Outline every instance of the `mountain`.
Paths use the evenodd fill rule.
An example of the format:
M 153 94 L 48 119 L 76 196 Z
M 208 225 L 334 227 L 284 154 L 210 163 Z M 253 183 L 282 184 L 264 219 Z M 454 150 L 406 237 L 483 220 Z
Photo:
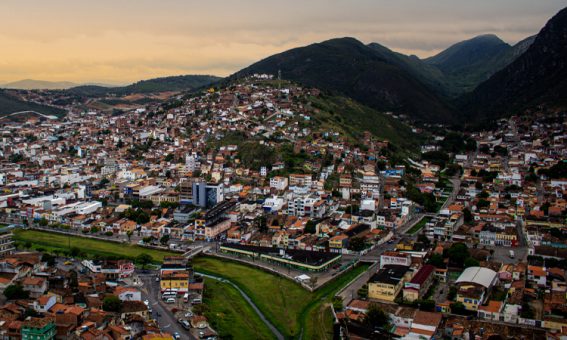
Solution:
M 463 41 L 451 46 L 445 50 L 434 56 L 423 60 L 427 64 L 434 66 L 440 70 L 446 78 L 446 83 L 450 85 L 449 94 L 459 94 L 473 90 L 480 83 L 486 80 L 492 75 L 512 61 L 511 58 L 514 48 L 494 35 L 481 35 L 465 41 Z
M 464 96 L 460 101 L 460 106 L 467 119 L 477 121 L 491 119 L 517 112 L 536 105 L 544 104 L 550 106 L 556 106 L 567 107 L 567 8 L 565 8 L 548 21 L 525 52 L 516 58 L 513 62 L 481 84 L 470 94 Z
M 442 96 L 446 96 L 452 93 L 450 89 L 451 85 L 447 80 L 443 72 L 436 67 L 425 62 L 416 56 L 412 55 L 408 56 L 391 50 L 384 46 L 377 43 L 371 43 L 366 46 L 372 49 L 381 57 L 402 68 L 428 86 L 437 93 Z
M 373 49 L 352 38 L 338 38 L 286 51 L 266 58 L 234 74 L 230 78 L 238 77 L 256 73 L 264 73 L 277 74 L 280 70 L 283 78 L 325 90 L 346 95 L 374 109 L 382 111 L 393 111 L 406 114 L 415 119 L 423 121 L 451 121 L 452 117 L 451 109 L 438 94 L 401 66 L 398 61 L 382 55 Z
M 16 98 L 5 91 L 0 90 L 0 117 L 8 115 L 12 113 L 24 111 L 33 111 L 41 113 L 47 115 L 53 115 L 60 116 L 64 114 L 64 110 L 52 107 L 34 103 L 22 101 Z
M 110 87 L 110 88 L 93 85 L 88 85 L 75 87 L 68 90 L 70 92 L 76 94 L 88 96 L 98 96 L 110 93 L 122 95 L 133 93 L 147 93 L 173 91 L 187 91 L 210 85 L 222 79 L 219 77 L 208 75 L 184 75 L 182 76 L 176 76 L 157 78 L 140 81 L 127 86 L 119 87 Z
M 78 86 L 78 84 L 70 82 L 65 81 L 59 82 L 55 82 L 39 80 L 26 79 L 22 80 L 13 82 L 1 85 L 2 88 L 27 90 L 46 89 L 53 90 L 66 89 Z

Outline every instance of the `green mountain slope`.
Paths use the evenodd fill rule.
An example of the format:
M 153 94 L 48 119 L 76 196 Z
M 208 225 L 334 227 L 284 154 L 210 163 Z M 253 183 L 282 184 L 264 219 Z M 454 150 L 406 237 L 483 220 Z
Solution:
M 505 67 L 510 63 L 529 46 L 529 38 L 513 47 L 503 41 L 495 35 L 483 35 L 455 44 L 435 56 L 422 60 L 426 63 L 439 69 L 445 77 L 445 82 L 449 85 L 448 93 L 452 95 L 456 95 L 471 91 L 482 82 L 486 80 L 495 73 Z
M 319 96 L 310 98 L 311 106 L 317 110 L 313 117 L 316 122 L 320 123 L 322 127 L 327 127 L 341 132 L 353 141 L 359 141 L 364 131 L 368 131 L 378 138 L 383 140 L 387 140 L 404 150 L 411 151 L 417 150 L 420 143 L 420 137 L 413 132 L 410 127 L 395 118 L 364 105 L 344 96 L 323 94 Z
M 393 111 L 406 114 L 413 119 L 424 121 L 452 121 L 452 110 L 435 92 L 391 58 L 382 56 L 373 49 L 352 38 L 340 38 L 293 49 L 264 59 L 236 73 L 232 78 L 257 73 L 277 74 L 280 70 L 283 78 L 351 97 L 361 103 L 380 111 Z
M 47 115 L 53 115 L 60 116 L 64 114 L 64 110 L 52 107 L 29 102 L 25 102 L 18 99 L 10 95 L 3 91 L 0 91 L 0 117 L 16 112 L 25 111 L 35 111 Z
M 509 65 L 495 74 L 488 80 L 477 87 L 474 92 L 461 98 L 460 106 L 467 120 L 475 122 L 493 119 L 515 113 L 530 107 L 543 104 L 543 105 L 567 108 L 567 7 L 549 20 L 526 51 L 518 57 Z

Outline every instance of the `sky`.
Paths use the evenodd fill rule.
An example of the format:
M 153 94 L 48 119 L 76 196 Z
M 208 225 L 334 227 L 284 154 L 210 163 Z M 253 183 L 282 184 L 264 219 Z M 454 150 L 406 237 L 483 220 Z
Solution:
M 396 51 L 421 57 L 431 56 L 454 43 L 482 34 L 492 33 L 511 44 L 538 32 L 552 16 L 567 5 L 567 0 L 297 0 L 206 0 L 1 0 L 0 5 L 0 83 L 25 79 L 122 84 L 162 76 L 185 74 L 210 74 L 225 76 L 272 54 L 332 38 L 350 36 L 358 39 L 365 43 L 378 42 Z

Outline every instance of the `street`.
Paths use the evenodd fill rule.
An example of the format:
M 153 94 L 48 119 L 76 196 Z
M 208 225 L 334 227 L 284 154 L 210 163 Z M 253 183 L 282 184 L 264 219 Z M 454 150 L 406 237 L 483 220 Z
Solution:
M 159 282 L 155 281 L 155 272 L 151 271 L 147 273 L 136 272 L 137 275 L 143 283 L 143 287 L 141 288 L 142 294 L 142 299 L 146 299 L 149 300 L 149 307 L 153 309 L 152 316 L 158 323 L 161 329 L 172 334 L 176 332 L 180 334 L 182 339 L 195 339 L 190 332 L 184 329 L 171 312 L 167 309 L 165 304 L 160 297 L 160 289 Z

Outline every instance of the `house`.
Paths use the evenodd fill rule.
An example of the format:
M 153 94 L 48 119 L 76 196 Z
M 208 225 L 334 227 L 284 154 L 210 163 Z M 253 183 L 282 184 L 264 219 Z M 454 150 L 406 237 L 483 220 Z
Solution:
M 45 313 L 55 305 L 57 301 L 56 302 L 56 297 L 52 295 L 41 295 L 37 300 L 33 301 L 32 305 L 31 305 L 33 309 L 34 310 L 39 313 Z
M 114 291 L 114 295 L 115 295 L 122 301 L 140 301 L 142 300 L 141 296 L 141 292 L 137 288 L 129 287 L 118 286 Z
M 40 318 L 32 317 L 27 319 L 21 323 L 21 340 L 50 340 L 55 338 L 56 332 L 56 327 L 53 318 L 48 317 Z
M 368 283 L 368 298 L 389 301 L 394 301 L 397 296 L 400 292 L 402 288 L 408 272 L 408 267 L 396 265 L 387 265 L 371 277 Z
M 456 301 L 463 303 L 466 309 L 472 311 L 477 311 L 479 306 L 484 303 L 492 287 L 498 282 L 498 276 L 496 272 L 490 269 L 481 267 L 470 267 L 465 269 L 456 281 L 457 291 Z
M 545 287 L 547 284 L 547 275 L 546 271 L 544 267 L 538 266 L 528 265 L 527 275 L 527 279 L 532 282 L 541 287 Z
M 29 292 L 31 298 L 37 298 L 44 294 L 47 289 L 47 281 L 45 278 L 35 277 L 27 277 L 22 280 L 22 286 L 25 291 Z
M 433 282 L 434 276 L 435 267 L 431 265 L 427 264 L 421 267 L 409 282 L 405 282 L 403 290 L 403 299 L 411 302 L 419 299 L 423 297 L 426 293 Z
M 437 332 L 437 330 L 441 322 L 443 315 L 439 313 L 428 312 L 422 311 L 416 311 L 408 336 L 411 339 L 432 339 Z
M 149 315 L 148 308 L 142 301 L 123 301 L 121 305 L 120 314 L 121 319 L 125 319 L 134 315 L 140 316 L 145 319 L 148 319 Z
M 206 317 L 201 315 L 196 315 L 192 317 L 191 317 L 190 321 L 191 325 L 192 328 L 203 329 L 203 328 L 207 328 L 209 325 Z

